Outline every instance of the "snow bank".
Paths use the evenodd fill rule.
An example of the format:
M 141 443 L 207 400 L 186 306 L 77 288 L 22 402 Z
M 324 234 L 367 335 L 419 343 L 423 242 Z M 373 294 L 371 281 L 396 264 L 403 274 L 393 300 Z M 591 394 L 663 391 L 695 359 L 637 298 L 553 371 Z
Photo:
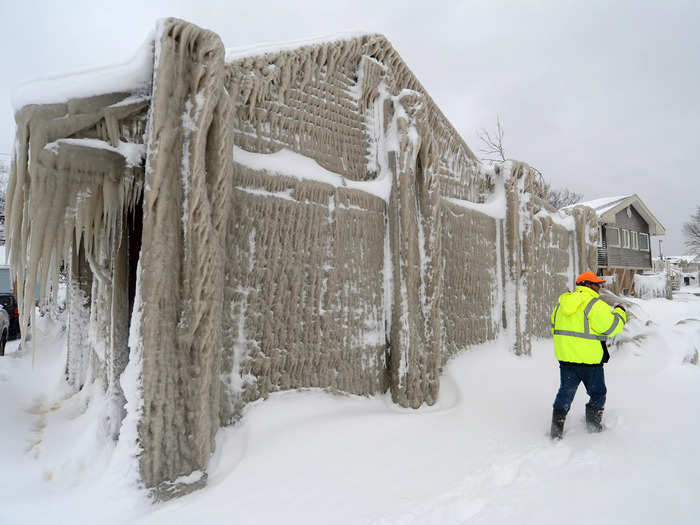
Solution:
M 142 514 L 149 508 L 147 497 L 136 488 L 135 475 L 125 475 L 126 469 L 132 465 L 117 459 L 115 442 L 108 438 L 104 415 L 108 402 L 101 379 L 88 384 L 77 393 L 64 380 L 66 357 L 66 340 L 61 321 L 55 322 L 46 317 L 37 316 L 35 333 L 37 359 L 33 366 L 31 350 L 20 348 L 17 340 L 8 343 L 7 355 L 0 358 L 0 396 L 3 400 L 0 415 L 1 438 L 0 457 L 3 473 L 0 479 L 3 503 L 0 507 L 0 524 L 46 523 L 49 516 L 52 523 L 90 524 L 99 513 L 110 513 L 112 523 L 122 523 L 139 508 Z
M 694 416 L 700 396 L 700 368 L 682 360 L 695 347 L 700 347 L 700 298 L 692 295 L 676 301 L 630 299 L 633 318 L 610 346 L 612 358 L 606 369 L 608 400 L 604 416 L 605 433 L 588 435 L 583 418 L 587 397 L 583 388 L 579 389 L 565 426 L 565 440 L 552 444 L 547 433 L 559 375 L 550 340 L 535 340 L 532 358 L 515 357 L 503 339 L 477 347 L 449 362 L 441 378 L 442 385 L 437 405 L 409 411 L 395 406 L 388 397 L 331 396 L 320 390 L 281 392 L 248 406 L 241 424 L 218 431 L 207 488 L 173 501 L 152 506 L 124 474 L 126 464 L 111 442 L 100 438 L 99 389 L 93 387 L 72 395 L 62 384 L 63 335 L 41 323 L 37 368 L 31 368 L 31 356 L 12 347 L 8 356 L 0 359 L 1 437 L 0 461 L 2 465 L 0 523 L 45 523 L 90 523 L 147 525 L 221 523 L 259 524 L 420 525 L 463 523 L 555 525 L 576 506 L 578 510 L 571 523 L 695 524 L 700 507 L 698 478 L 700 419 Z

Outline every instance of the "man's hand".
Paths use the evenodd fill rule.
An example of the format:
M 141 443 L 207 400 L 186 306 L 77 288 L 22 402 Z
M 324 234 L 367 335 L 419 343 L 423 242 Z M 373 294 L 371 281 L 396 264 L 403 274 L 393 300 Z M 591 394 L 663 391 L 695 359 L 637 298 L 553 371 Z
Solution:
M 613 307 L 613 311 L 616 308 L 620 308 L 622 311 L 626 313 L 626 310 L 622 304 L 616 303 Z

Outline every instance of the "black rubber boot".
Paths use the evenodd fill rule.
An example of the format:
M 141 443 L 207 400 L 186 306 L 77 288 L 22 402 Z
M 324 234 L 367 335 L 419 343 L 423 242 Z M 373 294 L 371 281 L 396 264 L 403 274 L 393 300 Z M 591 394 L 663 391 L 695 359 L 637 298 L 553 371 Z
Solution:
M 563 438 L 563 434 L 564 425 L 567 414 L 566 412 L 554 409 L 552 416 L 552 422 L 550 435 L 553 440 L 559 440 Z
M 595 433 L 600 433 L 603 429 L 602 421 L 603 409 L 601 408 L 596 408 L 586 405 L 586 424 L 588 432 Z

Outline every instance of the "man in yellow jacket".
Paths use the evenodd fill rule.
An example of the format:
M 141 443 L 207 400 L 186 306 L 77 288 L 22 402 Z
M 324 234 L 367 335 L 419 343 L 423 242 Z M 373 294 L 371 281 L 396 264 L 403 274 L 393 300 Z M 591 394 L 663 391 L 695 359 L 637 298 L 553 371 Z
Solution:
M 617 304 L 613 309 L 599 297 L 600 284 L 606 282 L 591 272 L 584 272 L 577 277 L 575 291 L 562 294 L 551 316 L 551 322 L 555 355 L 560 365 L 560 387 L 554 402 L 551 431 L 551 439 L 562 439 L 564 423 L 579 384 L 583 382 L 590 399 L 586 407 L 586 423 L 589 432 L 600 432 L 602 428 L 602 416 L 607 391 L 604 378 L 603 365 L 609 358 L 605 342 L 607 338 L 615 335 L 622 331 L 627 319 L 625 309 Z

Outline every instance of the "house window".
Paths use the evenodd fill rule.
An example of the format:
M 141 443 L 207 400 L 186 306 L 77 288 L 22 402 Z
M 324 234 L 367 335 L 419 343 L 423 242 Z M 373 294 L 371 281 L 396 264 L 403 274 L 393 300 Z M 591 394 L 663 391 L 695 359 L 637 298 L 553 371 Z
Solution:
M 631 231 L 631 248 L 634 250 L 638 250 L 638 232 Z
M 639 236 L 639 250 L 645 251 L 649 251 L 649 235 L 645 233 L 640 233 Z
M 607 226 L 606 228 L 607 240 L 607 247 L 620 247 L 620 240 L 619 229 L 615 227 L 611 227 Z
M 630 248 L 630 239 L 629 230 L 623 229 L 621 230 L 622 236 L 622 247 L 625 248 Z

